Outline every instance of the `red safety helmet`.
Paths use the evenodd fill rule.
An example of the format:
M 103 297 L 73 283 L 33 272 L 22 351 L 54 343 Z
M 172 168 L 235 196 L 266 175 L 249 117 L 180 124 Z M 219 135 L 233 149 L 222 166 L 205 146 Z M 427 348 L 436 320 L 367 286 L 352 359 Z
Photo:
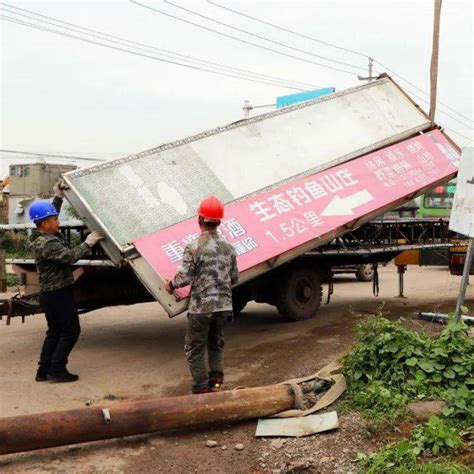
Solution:
M 205 219 L 216 221 L 223 219 L 224 215 L 224 207 L 221 201 L 217 197 L 211 196 L 202 200 L 199 206 L 198 211 L 198 215 Z

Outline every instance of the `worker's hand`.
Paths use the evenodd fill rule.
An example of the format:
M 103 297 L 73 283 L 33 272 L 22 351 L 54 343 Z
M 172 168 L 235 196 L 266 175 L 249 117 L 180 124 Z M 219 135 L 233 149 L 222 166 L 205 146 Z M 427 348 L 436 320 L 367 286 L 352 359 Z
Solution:
M 104 234 L 100 231 L 92 231 L 86 238 L 85 242 L 89 247 L 93 247 L 97 242 L 104 239 L 105 238 Z
M 59 181 L 54 184 L 53 189 L 55 197 L 57 197 L 61 199 L 64 199 L 64 193 L 62 189 L 60 187 L 60 181 Z
M 165 290 L 166 290 L 168 294 L 172 295 L 173 294 L 173 290 L 171 289 L 170 282 L 169 280 L 165 280 Z

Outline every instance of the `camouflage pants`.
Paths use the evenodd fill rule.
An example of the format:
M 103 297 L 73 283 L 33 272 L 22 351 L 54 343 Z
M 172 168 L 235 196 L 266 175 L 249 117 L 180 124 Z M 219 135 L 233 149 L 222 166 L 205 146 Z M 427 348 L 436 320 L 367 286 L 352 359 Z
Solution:
M 188 314 L 188 319 L 185 340 L 185 352 L 190 370 L 193 379 L 192 392 L 198 392 L 209 387 L 209 376 L 212 375 L 223 377 L 223 360 L 224 338 L 224 329 L 225 325 L 232 321 L 232 311 L 223 311 L 206 314 Z M 206 363 L 206 348 L 207 354 L 208 363 Z

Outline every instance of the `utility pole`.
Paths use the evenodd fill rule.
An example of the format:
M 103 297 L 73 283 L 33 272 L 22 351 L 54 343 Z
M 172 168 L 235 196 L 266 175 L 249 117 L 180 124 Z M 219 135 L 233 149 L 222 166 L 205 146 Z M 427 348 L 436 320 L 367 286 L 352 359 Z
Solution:
M 248 118 L 250 115 L 250 109 L 251 111 L 253 107 L 251 105 L 249 100 L 245 100 L 242 108 L 244 112 L 244 118 Z
M 374 59 L 370 57 L 368 57 L 368 77 L 364 77 L 359 75 L 357 76 L 359 80 L 366 80 L 369 82 L 370 82 L 378 77 L 372 75 L 373 69 L 373 65 Z
M 254 109 L 261 108 L 265 108 L 272 107 L 276 106 L 276 103 L 272 104 L 268 104 L 262 105 L 252 106 L 249 100 L 245 100 L 242 108 L 244 112 L 244 118 L 249 118 L 250 116 L 250 111 Z
M 373 66 L 373 58 L 369 57 L 368 59 L 369 61 L 368 70 L 369 72 L 368 81 L 371 82 L 373 78 L 372 74 Z
M 442 0 L 435 0 L 434 5 L 434 16 L 433 35 L 432 52 L 430 72 L 430 105 L 429 118 L 432 123 L 434 123 L 436 109 L 437 89 L 438 68 L 439 46 L 440 20 L 441 8 Z
M 473 254 L 474 248 L 473 246 L 474 238 L 470 237 L 468 242 L 468 246 L 465 259 L 462 277 L 461 282 L 460 290 L 457 301 L 454 318 L 457 322 L 461 319 L 462 311 L 462 307 L 464 303 L 466 292 L 467 287 L 469 283 L 469 277 L 472 263 L 473 259 Z

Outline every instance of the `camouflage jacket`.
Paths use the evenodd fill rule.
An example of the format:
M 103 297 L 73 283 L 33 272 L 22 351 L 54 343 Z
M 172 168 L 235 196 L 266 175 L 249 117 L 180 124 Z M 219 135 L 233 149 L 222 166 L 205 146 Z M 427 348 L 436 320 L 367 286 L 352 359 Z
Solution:
M 67 244 L 62 234 L 52 235 L 34 229 L 32 233 L 29 242 L 29 246 L 33 253 L 39 277 L 40 292 L 48 292 L 63 288 L 73 284 L 73 277 L 70 265 L 89 252 L 90 247 L 85 243 L 70 249 Z M 56 197 L 53 204 L 59 212 L 62 201 L 60 203 Z
M 235 251 L 232 245 L 217 233 L 204 231 L 199 238 L 186 246 L 182 263 L 172 282 L 173 287 L 179 288 L 191 285 L 189 308 L 189 313 L 200 314 L 232 310 L 232 295 L 231 286 L 237 283 L 239 276 Z

